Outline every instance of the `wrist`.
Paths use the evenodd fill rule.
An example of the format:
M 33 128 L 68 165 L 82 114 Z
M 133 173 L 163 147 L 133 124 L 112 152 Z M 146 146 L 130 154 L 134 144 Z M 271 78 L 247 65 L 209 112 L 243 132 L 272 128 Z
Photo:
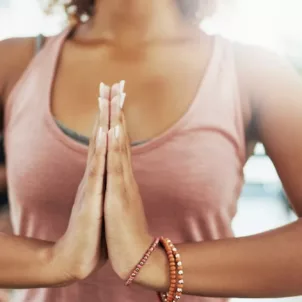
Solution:
M 169 270 L 169 264 L 167 256 L 165 251 L 160 245 L 153 253 L 150 257 L 148 261 L 142 269 L 138 275 L 134 282 L 139 285 L 143 286 L 158 292 L 165 292 L 168 290 L 170 281 Z
M 74 265 L 71 260 L 73 258 L 69 256 L 60 248 L 60 242 L 57 243 L 50 246 L 43 251 L 41 251 L 40 259 L 42 259 L 43 266 L 45 271 L 45 275 L 46 275 L 48 279 L 48 283 L 53 286 L 64 286 L 80 280 L 84 279 L 83 274 L 79 269 L 74 269 L 78 266 Z

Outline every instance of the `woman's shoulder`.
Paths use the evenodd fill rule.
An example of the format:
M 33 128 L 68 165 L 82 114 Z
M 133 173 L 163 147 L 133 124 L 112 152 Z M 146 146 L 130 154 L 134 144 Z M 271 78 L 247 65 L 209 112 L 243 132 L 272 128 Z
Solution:
M 244 107 L 249 114 L 249 124 L 255 125 L 254 133 L 258 139 L 261 135 L 261 130 L 259 127 L 260 123 L 268 125 L 262 120 L 269 115 L 267 114 L 276 112 L 276 108 L 287 108 L 287 110 L 300 110 L 301 106 L 296 104 L 301 104 L 302 88 L 302 79 L 293 65 L 287 57 L 276 52 L 257 46 L 253 46 L 234 43 L 234 52 L 236 67 L 241 94 L 244 96 L 243 101 Z M 275 120 L 275 124 L 286 122 L 280 117 L 279 121 Z
M 257 46 L 247 45 L 236 43 L 233 44 L 236 67 L 241 84 L 249 91 L 249 94 L 254 96 L 254 100 L 262 101 L 264 95 L 270 94 L 271 90 L 279 90 L 283 87 L 276 84 L 294 82 L 298 79 L 298 74 L 295 70 L 294 67 L 286 56 L 278 54 L 277 52 Z
M 0 41 L 0 94 L 1 100 L 3 105 L 7 99 L 12 89 L 27 67 L 29 63 L 33 57 L 35 53 L 36 45 L 36 37 L 29 37 L 27 38 L 12 38 Z

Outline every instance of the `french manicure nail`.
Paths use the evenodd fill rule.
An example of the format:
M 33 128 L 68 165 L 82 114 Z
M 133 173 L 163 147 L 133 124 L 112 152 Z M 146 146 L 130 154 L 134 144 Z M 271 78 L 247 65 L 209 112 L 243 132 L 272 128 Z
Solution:
M 106 87 L 104 83 L 102 82 L 100 83 L 99 92 L 100 98 L 105 98 L 105 87 Z
M 126 96 L 126 93 L 121 93 L 120 96 L 120 108 L 122 109 L 123 108 Z
M 119 84 L 119 93 L 122 94 L 124 92 L 125 82 L 123 79 Z
M 100 97 L 98 98 L 99 110 L 102 111 L 104 107 L 104 105 L 105 99 Z
M 118 124 L 116 127 L 115 125 L 114 131 L 114 135 L 116 139 L 118 139 L 120 132 L 120 128 Z

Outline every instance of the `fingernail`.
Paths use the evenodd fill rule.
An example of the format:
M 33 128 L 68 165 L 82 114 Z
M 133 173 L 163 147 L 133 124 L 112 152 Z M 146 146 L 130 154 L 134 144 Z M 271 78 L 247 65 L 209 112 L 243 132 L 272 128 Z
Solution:
M 120 132 L 120 128 L 118 124 L 116 127 L 115 125 L 114 131 L 114 135 L 116 139 L 118 139 Z
M 121 93 L 120 96 L 120 108 L 122 109 L 123 108 L 126 96 L 126 93 Z
M 125 82 L 123 79 L 119 84 L 119 93 L 122 94 L 124 92 Z
M 103 129 L 101 126 L 98 131 L 97 140 L 96 144 L 98 148 L 102 146 L 103 142 L 103 133 L 104 135 Z
M 106 85 L 102 82 L 100 83 L 99 92 L 100 98 L 105 98 L 105 89 Z
M 99 105 L 99 110 L 102 111 L 104 107 L 105 99 L 100 97 L 99 97 L 98 101 Z

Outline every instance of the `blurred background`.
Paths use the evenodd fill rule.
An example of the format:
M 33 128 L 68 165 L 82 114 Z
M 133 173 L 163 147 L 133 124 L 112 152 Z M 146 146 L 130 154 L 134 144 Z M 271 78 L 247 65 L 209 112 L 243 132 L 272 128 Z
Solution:
M 302 72 L 302 0 L 222 0 L 214 15 L 205 19 L 201 25 L 209 34 L 220 34 L 230 39 L 244 43 L 253 44 L 270 49 L 288 58 L 298 70 Z M 238 208 L 238 213 L 234 221 L 233 226 L 236 236 L 244 236 L 261 232 L 295 221 L 296 217 L 292 211 L 275 170 L 262 145 L 257 144 L 254 156 L 249 160 L 244 170 L 246 183 L 243 189 Z M 41 10 L 42 0 L 0 0 L 0 40 L 15 36 L 35 36 L 41 33 L 45 35 L 52 35 L 57 33 L 66 25 L 63 14 L 60 10 L 54 15 L 46 17 Z M 279 301 L 288 302 L 302 302 L 302 297 L 282 299 L 233 299 L 233 302 Z

